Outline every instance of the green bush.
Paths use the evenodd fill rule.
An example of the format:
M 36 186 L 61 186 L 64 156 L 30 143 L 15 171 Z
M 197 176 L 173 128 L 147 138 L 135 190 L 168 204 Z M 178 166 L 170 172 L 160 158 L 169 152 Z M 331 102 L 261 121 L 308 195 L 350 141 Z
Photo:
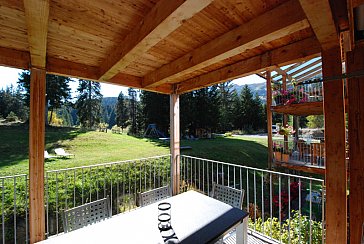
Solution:
M 232 133 L 231 132 L 227 132 L 223 135 L 226 137 L 231 137 L 232 135 Z
M 269 236 L 272 234 L 272 238 L 278 240 L 282 239 L 283 243 L 310 243 L 310 224 L 311 226 L 311 243 L 322 243 L 322 223 L 318 221 L 309 220 L 308 216 L 300 215 L 298 211 L 292 211 L 291 218 L 286 220 L 280 225 L 278 218 L 269 218 L 263 222 L 261 218 L 257 219 L 255 222 L 249 219 L 249 228 L 254 229 L 259 232 L 264 233 Z
M 13 122 L 18 121 L 18 118 L 15 113 L 11 111 L 6 118 L 6 121 L 9 122 Z

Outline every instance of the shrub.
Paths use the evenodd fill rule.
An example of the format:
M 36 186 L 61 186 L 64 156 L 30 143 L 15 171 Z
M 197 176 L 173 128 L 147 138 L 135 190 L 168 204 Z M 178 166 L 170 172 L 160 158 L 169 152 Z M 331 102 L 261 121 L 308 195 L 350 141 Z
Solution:
M 281 237 L 283 243 L 310 243 L 310 225 L 311 227 L 311 243 L 322 243 L 322 223 L 318 221 L 309 220 L 307 216 L 301 214 L 301 216 L 298 211 L 293 210 L 290 219 L 287 219 L 280 224 L 278 218 L 268 218 L 263 222 L 261 218 L 257 219 L 255 222 L 251 219 L 249 219 L 249 228 L 254 229 L 259 232 L 264 233 L 269 236 L 271 233 L 273 238 L 279 241 Z
M 232 133 L 230 132 L 226 132 L 224 135 L 224 137 L 231 137 L 232 135 Z
M 18 121 L 18 118 L 15 113 L 11 111 L 7 116 L 6 119 L 7 122 L 13 122 Z
M 111 130 L 112 130 L 112 133 L 118 133 L 118 134 L 122 133 L 122 129 L 116 125 L 114 125 Z

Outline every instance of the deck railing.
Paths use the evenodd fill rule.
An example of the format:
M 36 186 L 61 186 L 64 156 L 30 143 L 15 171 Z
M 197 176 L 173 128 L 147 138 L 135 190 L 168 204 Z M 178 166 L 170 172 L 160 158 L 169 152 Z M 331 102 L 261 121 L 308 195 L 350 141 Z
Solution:
M 287 83 L 287 89 L 283 89 L 282 84 L 273 84 L 273 90 L 272 94 L 273 98 L 273 106 L 285 105 L 292 104 L 310 102 L 315 102 L 323 100 L 323 82 L 318 82 L 316 83 L 307 83 L 309 84 L 301 83 L 295 84 Z
M 95 165 L 47 171 L 45 174 L 45 197 L 46 219 L 46 235 L 49 236 L 63 232 L 62 214 L 65 209 L 69 208 L 100 199 L 104 197 L 109 196 L 111 204 L 112 213 L 115 214 L 133 209 L 138 205 L 138 194 L 144 191 L 170 184 L 170 155 L 160 156 Z M 1 191 L 1 237 L 2 243 L 27 243 L 29 240 L 28 206 L 29 202 L 28 198 L 29 184 L 28 175 L 24 174 L 14 176 L 0 177 Z
M 322 196 L 323 180 L 287 174 L 187 156 L 181 156 L 181 190 L 194 189 L 210 194 L 214 182 L 239 188 L 245 189 L 244 206 L 250 213 L 250 227 L 267 235 L 284 242 L 305 241 L 316 243 L 318 238 L 323 238 L 322 230 L 324 225 L 324 202 Z M 53 235 L 63 231 L 62 222 L 62 214 L 64 210 L 108 196 L 111 201 L 113 215 L 135 208 L 138 204 L 138 193 L 165 185 L 170 184 L 170 155 L 141 159 L 56 170 L 47 171 L 45 175 L 45 190 L 46 232 L 47 236 Z M 1 191 L 1 239 L 3 243 L 27 243 L 29 239 L 29 227 L 28 223 L 29 215 L 29 182 L 27 174 L 7 177 L 0 177 Z
M 28 194 L 29 190 L 28 177 L 26 174 L 19 175 L 0 177 L 1 191 L 1 232 L 0 239 L 2 243 L 26 243 L 29 237 L 28 214 L 29 210 L 28 209 L 29 203 Z
M 243 202 L 244 208 L 249 212 L 250 220 L 250 228 L 260 232 L 265 235 L 285 243 L 324 243 L 324 229 L 325 215 L 323 191 L 324 181 L 320 179 L 289 174 L 237 165 L 211 160 L 188 156 L 181 156 L 181 190 L 196 189 L 209 195 L 211 194 L 213 183 L 220 184 L 245 190 L 245 196 Z
M 325 144 L 320 137 L 320 139 L 314 138 L 310 138 L 310 140 L 305 140 L 299 137 L 298 141 L 293 140 L 284 141 L 284 138 L 273 138 L 273 142 L 274 160 L 281 162 L 289 162 L 299 164 L 324 168 L 325 166 Z

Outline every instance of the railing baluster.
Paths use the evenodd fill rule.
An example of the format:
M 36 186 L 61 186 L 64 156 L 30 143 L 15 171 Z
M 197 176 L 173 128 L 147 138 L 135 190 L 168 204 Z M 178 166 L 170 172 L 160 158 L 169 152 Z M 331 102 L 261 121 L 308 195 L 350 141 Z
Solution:
M 309 197 L 310 195 L 309 207 L 310 211 L 309 212 L 309 226 L 310 230 L 309 243 L 312 243 L 312 221 L 311 223 L 312 217 L 312 180 L 310 180 L 309 187 Z
M 5 192 L 4 177 L 2 180 L 2 186 L 1 184 L 2 192 L 2 234 L 3 244 L 5 244 L 5 219 L 4 208 L 5 202 L 4 204 L 5 198 Z
M 17 237 L 16 234 L 17 236 L 16 228 L 17 230 L 16 225 L 17 227 L 16 214 L 17 209 L 16 200 L 16 177 L 14 177 L 14 206 L 13 210 L 14 218 L 14 243 L 17 243 Z
M 59 222 L 59 215 L 58 217 L 59 212 L 58 207 L 58 172 L 60 171 L 56 171 L 56 209 L 55 207 L 56 211 L 56 232 L 58 235 L 59 231 L 59 225 L 58 220 Z
M 288 214 L 289 218 L 288 225 L 288 231 L 289 243 L 291 243 L 291 197 L 290 180 L 290 176 L 288 176 Z
M 23 176 L 25 177 L 25 219 L 26 231 L 25 229 L 26 237 L 26 243 L 28 243 L 29 238 L 28 234 L 29 236 L 28 229 L 29 229 L 28 222 L 28 179 L 27 175 Z
M 261 173 L 261 196 L 262 212 L 262 222 L 263 224 L 264 222 L 264 173 Z M 264 223 L 262 226 L 262 230 L 263 234 L 265 234 L 264 225 Z
M 301 241 L 301 178 L 299 178 L 299 187 L 298 185 L 299 189 L 299 244 Z
M 246 180 L 247 188 L 246 186 L 247 192 L 247 211 L 249 211 L 249 172 L 247 168 L 246 171 L 246 176 L 247 182 Z
M 256 190 L 256 172 L 254 169 L 253 173 L 254 185 L 254 190 L 253 188 L 254 192 L 254 224 L 255 222 L 254 226 L 254 230 L 256 230 L 257 210 L 256 212 L 257 208 L 257 203 L 256 196 L 257 198 L 256 193 L 257 195 Z
M 279 233 L 281 243 L 282 241 L 282 229 L 281 231 L 282 225 L 282 221 L 281 217 L 282 213 L 281 206 L 281 175 L 279 175 L 279 184 L 278 182 L 279 190 Z
M 272 237 L 272 232 L 273 220 L 272 205 L 272 196 L 273 198 L 272 191 L 272 173 L 270 173 L 270 216 L 271 224 L 270 233 L 270 237 Z
M 48 176 L 48 172 L 46 172 L 46 178 L 45 180 L 46 184 L 45 188 L 46 192 L 46 223 L 47 221 L 46 230 L 46 236 L 49 236 L 50 233 L 49 228 L 49 187 Z

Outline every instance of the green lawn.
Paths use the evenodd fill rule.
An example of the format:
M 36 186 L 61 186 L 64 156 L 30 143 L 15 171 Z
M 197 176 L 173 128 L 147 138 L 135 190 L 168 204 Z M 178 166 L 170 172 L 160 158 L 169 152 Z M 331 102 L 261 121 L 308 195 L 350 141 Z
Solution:
M 116 134 L 91 131 L 87 132 L 78 129 L 70 128 L 51 128 L 46 128 L 46 148 L 51 155 L 55 147 L 62 147 L 68 152 L 75 154 L 75 158 L 65 159 L 54 159 L 46 161 L 45 166 L 45 170 L 66 168 L 78 166 L 119 161 L 161 155 L 169 154 L 169 144 L 156 140 L 137 138 L 131 136 Z M 191 141 L 182 141 L 182 145 L 192 146 L 192 150 L 186 150 L 181 153 L 204 158 L 262 168 L 266 168 L 267 162 L 267 158 L 266 139 L 243 137 L 234 137 L 224 138 L 220 138 Z M 24 125 L 18 126 L 0 126 L 0 176 L 19 174 L 28 172 L 28 128 Z

